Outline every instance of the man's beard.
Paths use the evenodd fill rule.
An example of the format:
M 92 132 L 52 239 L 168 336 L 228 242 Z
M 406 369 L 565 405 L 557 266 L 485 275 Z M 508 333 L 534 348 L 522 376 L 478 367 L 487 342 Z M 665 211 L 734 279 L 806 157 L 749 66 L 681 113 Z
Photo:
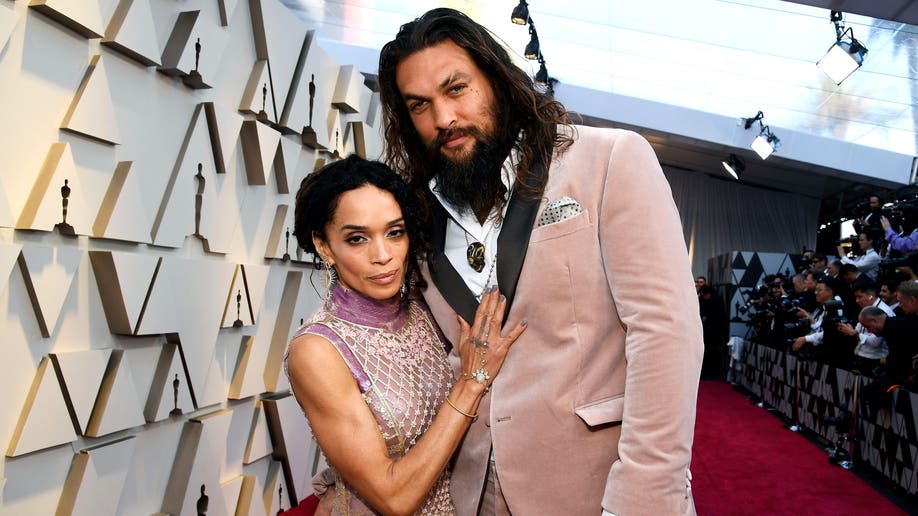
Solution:
M 436 190 L 448 203 L 461 212 L 470 208 L 474 214 L 487 213 L 496 206 L 502 206 L 507 189 L 501 179 L 501 168 L 507 153 L 492 135 L 486 135 L 476 127 L 468 127 L 441 132 L 428 148 L 430 160 L 437 175 Z M 476 141 L 469 155 L 454 161 L 439 151 L 443 143 L 462 134 L 473 137 Z

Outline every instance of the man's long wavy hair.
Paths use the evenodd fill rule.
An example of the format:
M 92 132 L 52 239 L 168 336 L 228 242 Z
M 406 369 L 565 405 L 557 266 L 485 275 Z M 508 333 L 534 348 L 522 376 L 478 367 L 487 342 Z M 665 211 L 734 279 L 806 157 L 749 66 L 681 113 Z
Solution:
M 420 215 L 428 221 L 431 198 L 427 185 L 437 170 L 432 170 L 428 152 L 411 121 L 407 105 L 397 87 L 396 68 L 406 58 L 416 52 L 449 40 L 465 50 L 488 79 L 494 93 L 496 111 L 502 114 L 495 122 L 495 137 L 499 143 L 514 142 L 520 155 L 513 195 L 532 200 L 542 196 L 545 180 L 532 174 L 533 165 L 540 162 L 547 168 L 555 149 L 564 150 L 572 141 L 568 133 L 556 131 L 558 125 L 571 125 L 568 113 L 562 104 L 548 95 L 536 91 L 532 79 L 513 63 L 507 51 L 488 30 L 459 11 L 447 8 L 437 8 L 402 26 L 395 38 L 381 49 L 378 74 L 380 95 L 385 122 L 386 160 L 390 166 L 405 177 L 419 198 Z

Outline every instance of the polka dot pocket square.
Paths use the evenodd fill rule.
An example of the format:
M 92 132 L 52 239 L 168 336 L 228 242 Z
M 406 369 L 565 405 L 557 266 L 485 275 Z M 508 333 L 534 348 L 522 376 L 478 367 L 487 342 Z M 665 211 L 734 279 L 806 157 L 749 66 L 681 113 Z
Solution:
M 578 202 L 568 196 L 564 196 L 548 203 L 540 216 L 538 222 L 537 227 L 545 226 L 563 221 L 577 216 L 582 213 L 582 209 Z

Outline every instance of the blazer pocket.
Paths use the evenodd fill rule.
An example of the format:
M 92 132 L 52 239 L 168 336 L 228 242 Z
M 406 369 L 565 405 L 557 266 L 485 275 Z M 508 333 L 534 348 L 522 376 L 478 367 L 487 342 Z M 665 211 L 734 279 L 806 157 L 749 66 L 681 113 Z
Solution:
M 585 210 L 578 215 L 565 220 L 535 228 L 531 231 L 530 242 L 537 242 L 552 239 L 572 233 L 589 226 L 591 224 L 589 213 Z
M 622 421 L 624 404 L 624 395 L 622 394 L 575 407 L 575 412 L 588 426 L 592 427 L 612 423 L 618 423 Z

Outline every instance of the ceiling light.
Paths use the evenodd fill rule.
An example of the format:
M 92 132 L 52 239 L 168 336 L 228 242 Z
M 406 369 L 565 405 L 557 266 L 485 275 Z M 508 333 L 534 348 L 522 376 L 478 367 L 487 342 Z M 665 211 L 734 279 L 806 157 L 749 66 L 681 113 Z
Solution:
M 548 86 L 550 81 L 547 70 L 545 65 L 545 61 L 540 57 L 539 61 L 540 63 L 540 67 L 534 78 L 535 83 L 540 86 Z
M 528 5 L 525 0 L 520 0 L 519 4 L 513 9 L 511 17 L 512 22 L 519 25 L 523 25 L 527 23 L 529 19 Z
M 853 37 L 853 32 L 851 28 L 845 28 L 841 21 L 841 12 L 832 10 L 830 17 L 836 28 L 836 39 L 825 55 L 817 62 L 817 66 L 825 73 L 838 85 L 862 65 L 868 49 Z
M 721 162 L 727 173 L 735 179 L 739 181 L 739 177 L 745 169 L 745 162 L 735 154 L 731 154 Z
M 764 125 L 760 133 L 752 142 L 751 147 L 763 160 L 768 158 L 777 148 L 780 144 L 780 140 L 773 134 L 767 126 Z
M 531 60 L 537 60 L 540 54 L 540 45 L 536 31 L 533 24 L 530 23 L 529 31 L 531 35 L 531 39 L 525 48 L 524 53 L 524 57 Z

